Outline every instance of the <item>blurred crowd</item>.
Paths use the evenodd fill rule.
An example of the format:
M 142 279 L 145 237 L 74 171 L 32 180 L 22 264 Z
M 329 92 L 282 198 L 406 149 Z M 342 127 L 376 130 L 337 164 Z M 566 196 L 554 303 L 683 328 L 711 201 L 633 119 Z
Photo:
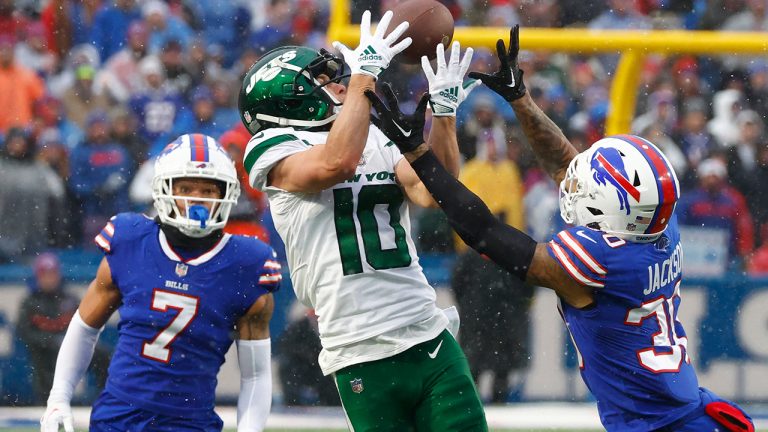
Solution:
M 110 216 L 122 211 L 151 211 L 152 158 L 178 134 L 194 132 L 215 136 L 239 163 L 249 136 L 240 123 L 236 100 L 241 77 L 260 55 L 279 45 L 291 44 L 326 47 L 330 3 L 323 0 L 0 0 L 0 262 L 27 262 L 42 251 L 53 248 L 91 248 L 93 235 Z M 768 196 L 760 185 L 768 184 L 768 137 L 765 132 L 768 109 L 768 58 L 745 56 L 650 55 L 643 66 L 632 133 L 646 137 L 661 147 L 676 169 L 684 190 L 678 213 L 683 224 L 721 230 L 725 235 L 728 270 L 768 273 Z M 667 29 L 768 31 L 768 0 L 443 0 L 460 26 L 583 27 L 597 29 Z M 542 241 L 560 227 L 557 188 L 536 165 L 511 109 L 483 86 L 473 92 L 458 114 L 459 140 L 465 164 L 461 178 L 486 200 L 501 217 Z M 603 135 L 616 56 L 585 56 L 526 50 L 519 56 L 531 96 L 582 150 Z M 246 191 L 231 218 L 230 232 L 253 234 L 277 244 L 263 195 L 243 184 Z M 461 253 L 465 250 L 435 212 L 419 213 L 419 244 L 423 251 Z M 408 110 L 428 86 L 419 66 L 399 64 L 387 70 L 383 79 L 392 82 Z M 393 7 L 397 0 L 351 1 L 353 18 L 369 8 L 376 15 Z M 477 48 L 470 70 L 493 71 L 498 67 L 494 52 Z

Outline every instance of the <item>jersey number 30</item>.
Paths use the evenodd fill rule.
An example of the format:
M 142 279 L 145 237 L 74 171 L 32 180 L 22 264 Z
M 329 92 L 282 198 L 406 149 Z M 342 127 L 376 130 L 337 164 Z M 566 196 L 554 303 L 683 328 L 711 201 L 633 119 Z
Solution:
M 402 192 L 398 186 L 393 184 L 364 185 L 358 193 L 356 214 L 367 262 L 372 268 L 379 270 L 409 266 L 411 262 L 405 230 L 400 223 L 400 208 L 404 199 Z M 334 189 L 334 218 L 344 276 L 363 272 L 358 236 L 354 218 L 355 214 L 352 188 Z M 377 205 L 385 205 L 389 216 L 389 226 L 394 232 L 394 248 L 383 249 L 381 236 L 384 232 L 380 228 L 374 212 Z
M 170 309 L 174 309 L 178 311 L 177 315 L 173 317 L 169 324 L 150 341 L 144 343 L 142 349 L 142 356 L 157 361 L 165 363 L 169 362 L 172 350 L 170 346 L 182 331 L 187 328 L 197 314 L 199 299 L 195 297 L 167 291 L 154 289 L 151 309 L 160 312 L 166 312 Z

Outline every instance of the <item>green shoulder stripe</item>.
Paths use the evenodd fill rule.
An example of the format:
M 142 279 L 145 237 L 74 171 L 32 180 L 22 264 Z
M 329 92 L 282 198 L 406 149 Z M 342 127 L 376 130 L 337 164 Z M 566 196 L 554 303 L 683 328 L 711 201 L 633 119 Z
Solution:
M 252 148 L 250 152 L 246 156 L 244 160 L 244 167 L 249 174 L 256 161 L 269 149 L 286 141 L 299 140 L 295 135 L 289 134 L 283 134 L 265 140 L 256 146 Z

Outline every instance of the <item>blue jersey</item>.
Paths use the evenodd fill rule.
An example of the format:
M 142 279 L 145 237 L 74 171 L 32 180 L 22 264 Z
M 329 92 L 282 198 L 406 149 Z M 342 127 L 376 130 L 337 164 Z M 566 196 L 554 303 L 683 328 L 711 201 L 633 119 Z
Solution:
M 209 416 L 214 406 L 216 376 L 231 345 L 236 320 L 244 315 L 260 296 L 278 288 L 281 278 L 280 266 L 271 247 L 254 238 L 225 235 L 212 249 L 200 256 L 189 260 L 182 259 L 168 243 L 157 222 L 139 214 L 124 213 L 114 217 L 94 240 L 105 253 L 113 281 L 121 293 L 119 336 L 109 369 L 106 391 L 133 406 L 153 412 L 188 418 Z
M 596 399 L 602 423 L 608 431 L 650 431 L 669 424 L 696 409 L 700 403 L 698 383 L 686 349 L 687 339 L 682 325 L 677 319 L 680 302 L 680 285 L 682 270 L 682 256 L 677 219 L 673 217 L 664 233 L 657 241 L 650 243 L 629 242 L 602 232 L 583 227 L 569 228 L 555 235 L 548 244 L 549 253 L 573 279 L 594 288 L 594 305 L 579 310 L 561 301 L 561 312 L 577 348 L 582 378 Z

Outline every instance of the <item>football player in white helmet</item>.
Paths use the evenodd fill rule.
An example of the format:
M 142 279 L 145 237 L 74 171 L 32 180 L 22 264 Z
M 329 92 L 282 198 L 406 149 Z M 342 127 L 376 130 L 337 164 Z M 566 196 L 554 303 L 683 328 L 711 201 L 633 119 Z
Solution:
M 41 426 L 43 432 L 57 432 L 61 423 L 68 432 L 74 431 L 70 402 L 76 385 L 81 380 L 90 361 L 99 334 L 114 311 L 120 310 L 117 346 L 110 364 L 108 382 L 91 410 L 90 431 L 125 430 L 159 431 L 166 430 L 222 431 L 222 421 L 214 411 L 216 376 L 232 342 L 231 333 L 235 328 L 241 379 L 238 403 L 238 431 L 262 431 L 271 403 L 271 386 L 269 325 L 274 303 L 272 294 L 279 286 L 281 279 L 280 265 L 272 248 L 255 238 L 225 234 L 223 229 L 240 192 L 234 164 L 222 147 L 211 137 L 200 134 L 186 134 L 171 142 L 156 159 L 152 198 L 159 215 L 153 219 L 137 213 L 121 213 L 112 218 L 94 240 L 105 255 L 68 329 L 59 351 L 54 380 Z
M 467 244 L 530 284 L 554 289 L 559 298 L 559 309 L 577 349 L 582 377 L 597 401 L 601 421 L 608 432 L 674 431 L 678 432 L 755 431 L 750 417 L 736 405 L 699 386 L 688 354 L 686 333 L 678 317 L 682 268 L 682 249 L 674 210 L 681 190 L 673 168 L 660 150 L 649 141 L 633 135 L 619 135 L 598 140 L 587 150 L 579 154 L 557 126 L 537 107 L 527 92 L 517 62 L 519 46 L 517 25 L 511 31 L 509 52 L 501 39 L 496 45 L 501 66 L 493 75 L 470 72 L 469 77 L 477 78 L 511 104 L 533 149 L 546 171 L 560 184 L 562 218 L 572 226 L 554 235 L 551 241 L 539 244 L 526 234 L 498 220 L 478 197 L 449 174 L 420 138 L 424 123 L 424 110 L 420 108 L 412 115 L 402 114 L 394 100 L 387 107 L 372 91 L 366 93 L 378 114 L 382 130 L 400 149 L 432 195 L 446 213 L 452 226 Z M 403 130 L 416 132 L 405 137 Z
M 391 11 L 386 13 L 372 32 L 369 11 L 362 15 L 359 44 L 354 50 L 335 42 L 344 60 L 304 47 L 285 46 L 264 55 L 245 75 L 239 97 L 242 121 L 253 134 L 243 159 L 252 186 L 266 192 L 276 229 L 285 243 L 296 298 L 316 311 L 323 349 L 318 358 L 323 374 L 333 376 L 352 431 L 392 430 L 487 431 L 484 412 L 464 355 L 450 330 L 459 325 L 437 306 L 435 292 L 424 276 L 410 231 L 410 205 L 432 206 L 436 205 L 394 144 L 370 121 L 370 104 L 363 91 L 373 90 L 378 76 L 412 40 L 398 40 L 409 24 L 405 22 L 390 31 Z M 469 48 L 462 57 L 457 41 L 447 61 L 442 44 L 436 45 L 437 70 L 424 58 L 422 63 L 430 91 L 420 99 L 421 107 L 431 101 L 435 118 L 429 135 L 441 160 L 453 174 L 458 174 L 459 158 L 455 123 L 456 109 L 477 82 L 462 86 L 473 53 Z M 341 83 L 346 67 L 350 70 L 348 86 Z

